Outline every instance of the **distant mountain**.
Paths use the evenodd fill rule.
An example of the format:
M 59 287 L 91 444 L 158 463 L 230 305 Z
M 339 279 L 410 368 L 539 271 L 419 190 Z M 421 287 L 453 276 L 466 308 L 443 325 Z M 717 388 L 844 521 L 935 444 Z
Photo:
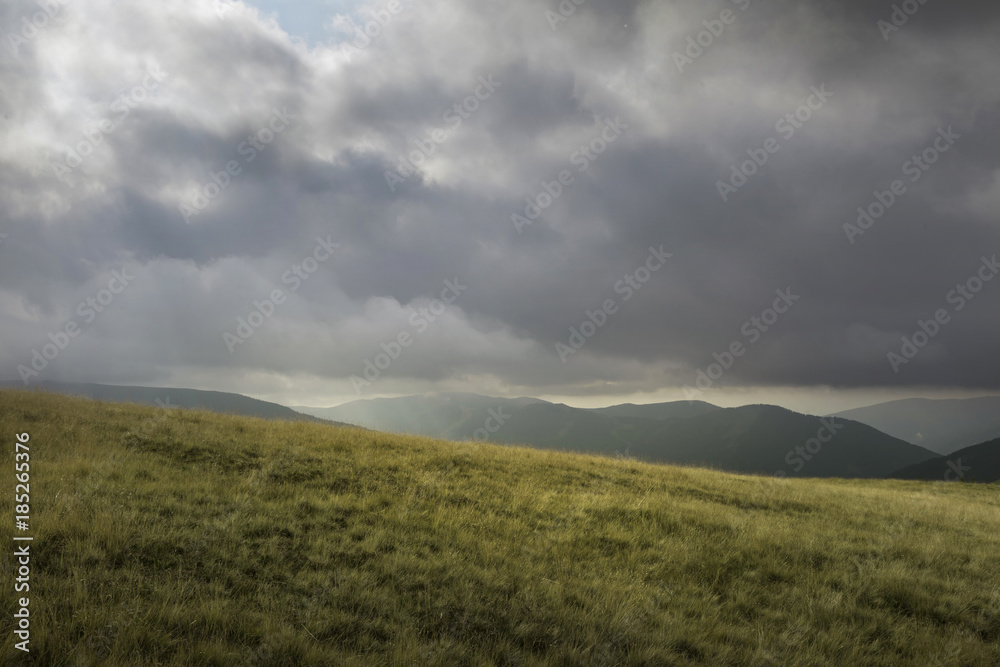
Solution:
M 257 417 L 276 420 L 305 421 L 332 423 L 328 420 L 297 412 L 285 406 L 232 393 L 179 388 L 161 388 L 51 382 L 43 382 L 29 387 L 56 393 L 89 397 L 93 399 L 165 406 L 172 408 L 202 409 L 220 413 Z M 0 383 L 0 387 L 23 388 L 23 384 L 18 382 Z
M 960 449 L 1000 437 L 1000 396 L 965 399 L 930 399 L 916 398 L 899 400 L 841 412 L 837 416 L 865 423 L 885 433 L 941 454 L 948 454 Z
M 745 473 L 775 474 L 783 471 L 787 476 L 869 478 L 885 476 L 900 467 L 933 458 L 933 452 L 890 436 L 864 424 L 838 418 L 823 418 L 804 415 L 777 406 L 754 405 L 718 410 L 696 417 L 667 421 L 642 445 L 631 450 L 639 459 L 706 466 Z
M 486 439 L 496 443 L 525 444 L 540 448 L 636 457 L 651 462 L 703 465 L 738 472 L 772 474 L 783 469 L 788 476 L 831 477 L 882 477 L 905 466 L 935 457 L 935 453 L 885 434 L 863 424 L 839 419 L 825 421 L 773 406 L 750 406 L 728 409 L 697 401 L 639 405 L 629 404 L 596 409 L 577 408 L 534 399 L 502 399 L 469 394 L 444 394 L 358 401 L 327 409 L 296 408 L 304 412 L 383 430 L 459 440 Z
M 1000 438 L 955 451 L 948 455 L 939 457 L 903 468 L 892 473 L 889 477 L 900 479 L 939 481 L 964 481 L 989 483 L 1000 481 Z

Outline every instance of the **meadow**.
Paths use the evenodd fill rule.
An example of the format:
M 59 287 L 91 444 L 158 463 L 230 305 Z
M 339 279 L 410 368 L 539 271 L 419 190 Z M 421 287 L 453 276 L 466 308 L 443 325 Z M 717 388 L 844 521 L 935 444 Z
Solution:
M 1000 486 L 887 480 L 777 479 L 483 443 L 441 441 L 303 422 L 286 422 L 86 400 L 37 392 L 0 390 L 1 467 L 7 480 L 0 501 L 6 532 L 0 655 L 7 664 L 106 665 L 997 665 L 1000 658 Z M 13 548 L 15 433 L 31 434 L 31 653 L 13 649 L 14 567 Z

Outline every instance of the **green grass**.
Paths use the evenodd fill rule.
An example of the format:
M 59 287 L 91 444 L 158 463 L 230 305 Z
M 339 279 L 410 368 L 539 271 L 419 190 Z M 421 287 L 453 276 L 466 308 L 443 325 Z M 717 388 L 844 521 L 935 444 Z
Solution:
M 385 435 L 371 431 L 97 402 L 33 392 L 3 391 L 0 395 L 4 525 L 12 525 L 15 433 L 31 435 L 32 653 L 34 664 L 361 665 L 1000 665 L 1000 490 L 999 486 L 892 481 L 780 480 L 528 449 Z M 13 565 L 9 536 L 5 553 L 1 656 L 13 665 L 24 657 L 12 649 Z

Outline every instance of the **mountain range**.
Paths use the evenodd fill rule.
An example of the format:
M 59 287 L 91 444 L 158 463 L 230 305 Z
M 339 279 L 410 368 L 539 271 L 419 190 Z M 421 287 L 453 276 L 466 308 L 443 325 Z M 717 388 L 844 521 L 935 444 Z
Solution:
M 829 477 L 884 477 L 904 467 L 935 458 L 936 453 L 852 420 L 804 415 L 776 406 L 763 405 L 723 408 L 699 401 L 682 401 L 643 405 L 627 404 L 595 409 L 576 408 L 532 398 L 504 399 L 468 394 L 446 393 L 426 396 L 360 400 L 332 408 L 294 408 L 313 415 L 382 430 L 457 440 L 477 439 L 509 444 L 522 443 L 541 448 L 633 457 L 644 461 L 704 466 L 737 472 L 788 476 Z

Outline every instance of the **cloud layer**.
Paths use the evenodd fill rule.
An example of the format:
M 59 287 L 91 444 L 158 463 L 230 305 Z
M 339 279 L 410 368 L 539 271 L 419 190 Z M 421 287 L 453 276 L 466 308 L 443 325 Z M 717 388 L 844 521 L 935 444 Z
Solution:
M 42 379 L 238 388 L 295 387 L 344 396 L 482 386 L 535 394 L 624 394 L 689 385 L 780 386 L 999 388 L 1000 280 L 987 268 L 1000 252 L 1000 63 L 994 55 L 1000 15 L 996 4 L 932 0 L 894 17 L 892 3 L 693 2 L 374 2 L 328 20 L 329 42 L 307 45 L 243 4 L 174 0 L 127 7 L 108 1 L 37 4 L 18 0 L 0 5 L 0 234 L 0 375 L 13 380 L 30 368 Z M 777 289 L 798 297 L 782 313 L 774 311 Z M 447 281 L 465 286 L 450 304 L 440 300 Z M 672 256 L 651 272 L 646 260 L 661 247 Z M 338 245 L 322 262 L 314 252 L 325 242 Z M 131 277 L 112 287 L 113 270 Z M 240 337 L 241 318 L 253 335 Z

